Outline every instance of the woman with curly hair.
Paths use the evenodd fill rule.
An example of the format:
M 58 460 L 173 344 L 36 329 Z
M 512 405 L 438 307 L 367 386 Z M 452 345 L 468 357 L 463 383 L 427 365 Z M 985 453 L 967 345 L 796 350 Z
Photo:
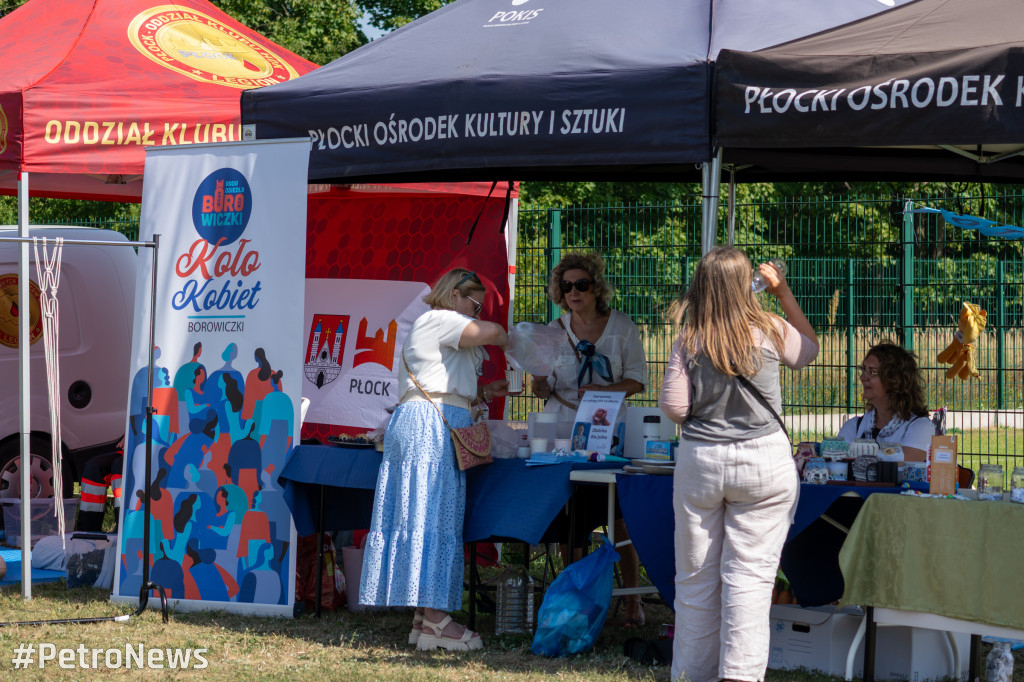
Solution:
M 893 343 L 880 343 L 869 349 L 859 369 L 866 408 L 865 414 L 848 420 L 839 431 L 838 437 L 850 442 L 860 438 L 872 439 L 880 443 L 900 443 L 907 459 L 923 459 L 935 431 L 929 417 L 925 394 L 925 379 L 912 353 Z
M 533 376 L 533 394 L 547 401 L 544 411 L 557 413 L 559 421 L 573 422 L 581 399 L 587 391 L 624 391 L 627 397 L 644 391 L 647 381 L 647 365 L 639 330 L 626 314 L 609 308 L 614 291 L 605 278 L 605 264 L 599 253 L 567 253 L 551 272 L 548 290 L 549 298 L 566 312 L 548 326 L 564 329 L 567 338 L 558 355 L 551 376 Z M 639 580 L 639 560 L 631 544 L 620 547 L 623 582 L 625 587 L 636 587 Z M 626 603 L 624 626 L 637 629 L 645 624 L 645 617 L 640 596 L 632 594 Z M 606 503 L 583 494 L 577 504 L 585 518 L 599 513 L 601 518 L 607 518 Z M 620 513 L 616 513 L 615 537 L 618 541 L 628 539 L 628 532 Z
M 562 347 L 551 376 L 533 376 L 533 392 L 537 397 L 548 400 L 544 412 L 557 412 L 561 421 L 573 421 L 581 398 L 588 390 L 625 391 L 627 396 L 644 392 L 647 380 L 647 365 L 639 331 L 626 314 L 609 308 L 614 291 L 604 277 L 605 265 L 599 253 L 567 253 L 551 272 L 547 295 L 566 312 L 550 325 L 566 330 L 569 341 Z
M 838 436 L 848 442 L 858 439 L 872 439 L 879 443 L 897 443 L 901 445 L 906 459 L 924 461 L 935 431 L 925 400 L 925 381 L 913 355 L 901 347 L 891 343 L 880 343 L 869 349 L 859 369 L 867 411 L 863 415 L 851 418 L 841 427 Z M 818 606 L 832 603 L 842 597 L 845 582 L 837 559 L 846 536 L 836 530 L 835 524 L 850 528 L 864 503 L 861 497 L 839 497 L 823 514 L 787 543 L 781 556 L 781 568 L 791 584 L 794 596 L 802 606 Z

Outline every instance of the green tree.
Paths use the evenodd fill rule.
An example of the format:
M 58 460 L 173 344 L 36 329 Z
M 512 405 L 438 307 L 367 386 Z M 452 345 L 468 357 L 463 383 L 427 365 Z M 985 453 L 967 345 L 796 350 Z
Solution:
M 365 11 L 370 25 L 382 31 L 387 32 L 401 27 L 449 3 L 449 0 L 359 0 L 358 4 Z
M 345 1 L 319 0 L 213 0 L 214 4 L 237 20 L 274 42 L 319 65 L 325 64 L 342 56 L 367 42 L 367 37 L 358 24 L 363 14 L 357 3 Z

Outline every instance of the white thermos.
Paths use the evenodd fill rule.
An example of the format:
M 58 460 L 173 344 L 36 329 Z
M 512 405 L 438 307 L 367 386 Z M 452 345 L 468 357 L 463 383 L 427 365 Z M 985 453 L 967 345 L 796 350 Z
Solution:
M 643 456 L 647 457 L 647 440 L 660 440 L 661 430 L 661 418 L 657 415 L 647 415 L 643 417 L 642 436 Z

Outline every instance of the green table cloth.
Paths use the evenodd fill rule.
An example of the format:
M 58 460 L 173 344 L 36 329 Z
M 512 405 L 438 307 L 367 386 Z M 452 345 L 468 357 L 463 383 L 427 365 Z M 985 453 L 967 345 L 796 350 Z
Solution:
M 846 583 L 841 605 L 861 605 L 931 613 L 952 618 L 1024 630 L 1024 591 L 1021 587 L 1020 575 L 1024 569 L 1024 505 L 1007 502 L 925 498 L 901 495 L 872 495 L 865 502 L 840 553 L 839 562 Z

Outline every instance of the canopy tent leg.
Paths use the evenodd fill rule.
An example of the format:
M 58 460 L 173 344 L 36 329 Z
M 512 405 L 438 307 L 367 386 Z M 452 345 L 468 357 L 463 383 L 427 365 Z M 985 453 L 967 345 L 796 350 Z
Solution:
M 730 165 L 729 174 L 728 190 L 727 225 L 727 244 L 731 247 L 735 245 L 735 195 L 736 191 L 735 178 L 735 167 Z
M 30 473 L 31 467 L 30 436 L 31 432 L 30 349 L 31 288 L 29 274 L 29 181 L 29 173 L 20 171 L 18 183 L 18 236 L 25 240 L 19 243 L 18 270 L 18 304 L 19 308 L 18 325 L 20 413 L 19 417 L 20 431 L 21 529 L 22 554 L 21 563 L 22 596 L 24 600 L 31 600 L 31 553 Z
M 715 246 L 717 234 L 717 219 L 720 185 L 722 150 L 718 149 L 710 163 L 704 163 L 702 169 L 702 187 L 703 191 L 702 202 L 702 237 L 701 241 L 702 255 L 706 254 Z

